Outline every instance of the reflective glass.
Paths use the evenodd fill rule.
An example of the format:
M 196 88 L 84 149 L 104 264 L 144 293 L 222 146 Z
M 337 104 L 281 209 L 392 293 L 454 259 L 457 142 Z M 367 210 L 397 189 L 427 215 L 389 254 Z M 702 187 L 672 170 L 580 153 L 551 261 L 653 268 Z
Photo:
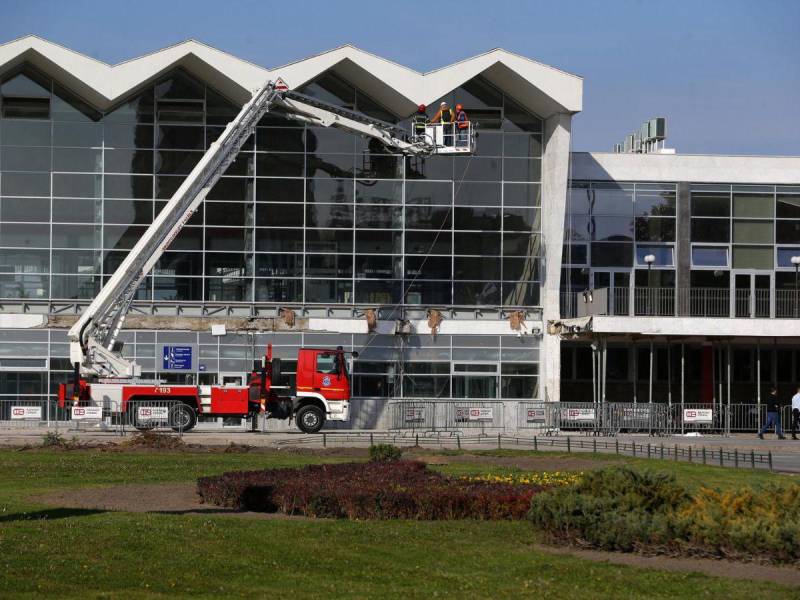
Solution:
M 49 199 L 43 198 L 19 198 L 7 197 L 0 199 L 0 220 L 7 221 L 48 222 L 50 215 Z M 2 245 L 2 240 L 0 240 L 0 245 Z
M 714 247 L 692 246 L 692 262 L 693 266 L 711 266 L 728 267 L 728 247 Z
M 652 264 L 654 267 L 672 266 L 674 263 L 672 246 L 637 245 L 636 250 L 636 257 L 637 265 L 646 266 L 645 256 L 652 255 L 655 259 Z

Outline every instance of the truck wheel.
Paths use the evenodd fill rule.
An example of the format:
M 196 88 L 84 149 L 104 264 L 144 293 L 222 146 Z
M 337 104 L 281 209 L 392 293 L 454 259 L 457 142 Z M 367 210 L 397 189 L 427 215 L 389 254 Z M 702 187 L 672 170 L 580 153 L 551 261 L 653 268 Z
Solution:
M 172 429 L 177 432 L 186 432 L 190 430 L 196 425 L 197 417 L 195 410 L 189 405 L 181 403 L 174 406 L 170 409 L 169 416 L 169 422 Z
M 306 405 L 297 412 L 296 421 L 298 428 L 305 433 L 318 433 L 323 426 L 325 421 L 324 412 L 319 407 L 312 405 Z

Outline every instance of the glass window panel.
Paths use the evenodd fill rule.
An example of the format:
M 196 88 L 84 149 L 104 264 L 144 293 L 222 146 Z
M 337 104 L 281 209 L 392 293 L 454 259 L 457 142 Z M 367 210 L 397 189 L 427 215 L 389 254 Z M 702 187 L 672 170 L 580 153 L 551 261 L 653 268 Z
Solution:
M 353 260 L 352 255 L 326 254 L 322 255 L 306 254 L 306 277 L 313 277 L 338 278 L 351 277 L 353 273 Z
M 311 177 L 352 178 L 354 175 L 355 163 L 355 158 L 353 154 L 310 154 L 309 152 L 306 156 L 307 177 Z M 262 175 L 261 170 L 258 174 Z
M 312 303 L 351 303 L 353 300 L 353 283 L 349 280 L 319 279 L 317 280 L 306 280 L 305 285 L 305 302 Z
M 331 179 L 308 179 L 306 201 L 310 203 L 318 202 L 327 203 L 353 203 L 354 185 L 353 180 Z
M 45 198 L 15 198 L 10 197 L 0 199 L 0 220 L 8 222 L 10 221 L 27 222 L 48 222 L 50 215 L 49 199 Z M 0 245 L 2 245 L 2 240 L 0 240 Z
M 69 249 L 72 248 L 96 248 L 100 246 L 100 240 L 101 230 L 99 225 L 64 225 L 53 229 L 53 247 Z
M 591 244 L 591 262 L 594 267 L 616 266 L 625 267 L 631 267 L 633 262 L 633 244 L 629 243 L 616 243 L 596 242 Z
M 503 187 L 503 202 L 505 206 L 541 206 L 541 188 L 539 184 L 506 183 Z
M 253 153 L 245 152 L 240 152 L 225 172 L 224 175 L 229 176 L 251 176 L 255 175 L 255 156 Z
M 0 179 L 0 193 L 4 196 L 50 196 L 50 173 L 35 173 L 5 172 Z
M 156 174 L 188 175 L 203 156 L 203 152 L 167 151 L 160 151 L 156 153 L 155 170 Z
M 540 218 L 540 212 L 538 209 L 516 208 L 505 207 L 503 211 L 503 229 L 506 231 L 539 231 L 541 227 Z
M 185 99 L 196 99 L 203 100 L 205 97 L 205 88 L 203 84 L 194 80 L 181 71 L 177 71 L 168 77 L 158 82 L 155 87 L 155 98 Z
M 305 152 L 305 129 L 299 128 L 272 128 L 258 128 L 256 135 L 256 149 L 260 151 L 281 152 Z
M 256 225 L 260 226 L 277 227 L 302 227 L 304 223 L 304 210 L 303 205 L 299 204 L 258 203 L 256 207 Z
M 368 204 L 402 204 L 403 183 L 398 181 L 356 181 L 356 202 Z
M 45 275 L 27 274 L 18 273 L 20 274 L 0 274 L 0 298 L 31 298 L 46 299 L 48 296 L 48 277 Z
M 636 250 L 636 257 L 637 265 L 646 266 L 645 256 L 651 255 L 656 259 L 652 262 L 653 267 L 673 266 L 674 263 L 672 246 L 663 246 L 637 245 Z
M 202 124 L 204 121 L 204 107 L 202 101 L 188 100 L 190 101 L 168 100 L 158 100 L 156 106 L 156 120 L 160 123 L 197 123 Z
M 399 304 L 402 293 L 402 286 L 400 281 L 364 279 L 355 281 L 355 302 L 378 305 L 385 304 Z
M 101 175 L 81 174 L 59 174 L 55 173 L 52 177 L 53 183 L 53 196 L 65 197 L 88 198 L 99 198 L 102 196 L 103 182 Z
M 253 208 L 252 204 L 232 202 L 207 202 L 205 206 L 205 221 L 207 225 L 214 225 L 237 226 L 243 227 L 252 226 L 253 222 L 252 215 Z
M 108 225 L 103 228 L 103 247 L 107 249 L 122 249 L 129 250 L 136 244 L 146 231 L 146 227 L 142 226 L 114 226 Z
M 521 131 L 542 132 L 542 121 L 527 111 L 520 105 L 507 96 L 504 97 L 504 114 L 503 129 L 506 131 Z
M 733 193 L 733 217 L 771 218 L 774 217 L 775 201 L 773 194 L 756 194 Z
M 233 277 L 219 278 L 214 278 L 208 277 L 204 279 L 205 285 L 205 300 L 211 302 L 247 302 L 251 300 L 252 279 L 238 279 Z
M 416 278 L 423 279 L 433 279 L 450 280 L 452 272 L 450 257 L 437 257 L 430 256 L 426 257 L 406 257 L 405 262 L 405 278 L 410 279 Z M 473 278 L 480 277 L 477 273 Z
M 569 190 L 567 213 L 574 215 L 587 215 L 592 213 L 594 195 L 588 183 L 584 182 L 574 182 L 572 186 Z
M 629 217 L 593 217 L 591 221 L 593 228 L 593 232 L 592 239 L 596 241 L 625 241 L 633 239 L 633 219 Z
M 4 97 L 2 104 L 2 115 L 4 119 L 49 119 L 50 115 L 50 100 L 45 98 L 24 98 Z
M 635 232 L 637 241 L 662 241 L 664 242 L 675 241 L 675 218 L 659 218 L 637 217 L 635 221 Z
M 694 242 L 709 242 L 728 243 L 730 240 L 730 221 L 727 219 L 691 219 L 691 240 Z
M 250 230 L 244 230 L 237 228 L 215 228 L 207 227 L 205 239 L 206 250 L 229 251 L 252 251 L 252 247 L 253 239 Z
M 443 207 L 417 206 L 406 206 L 405 225 L 407 229 L 431 229 L 438 230 L 442 229 L 446 230 L 450 229 L 452 221 L 452 212 L 449 208 Z
M 453 186 L 451 182 L 408 181 L 406 184 L 406 204 L 436 205 L 449 206 L 453 203 Z
M 733 269 L 760 269 L 769 270 L 773 269 L 774 260 L 773 255 L 773 249 L 770 247 L 746 246 L 734 246 L 733 251 Z
M 500 257 L 456 257 L 453 261 L 453 278 L 459 280 L 464 280 L 468 279 L 477 280 L 497 280 L 501 278 Z M 447 272 L 449 280 L 449 264 L 448 264 Z
M 227 200 L 243 202 L 252 201 L 254 193 L 255 182 L 254 178 L 236 177 L 221 177 L 210 191 L 207 198 L 210 200 Z
M 506 280 L 521 281 L 537 281 L 541 279 L 540 267 L 541 261 L 537 258 L 534 257 L 530 258 L 504 258 L 502 264 L 503 271 L 502 278 Z
M 591 188 L 588 199 L 591 212 L 596 215 L 622 215 L 626 216 L 631 215 L 633 208 L 633 186 L 629 185 L 609 184 L 605 184 L 595 183 Z
M 48 250 L 35 250 L 27 249 L 0 249 L 0 273 L 8 274 L 11 273 L 45 273 L 49 271 L 50 261 Z
M 406 179 L 449 180 L 454 180 L 454 165 L 452 157 L 442 156 L 432 156 L 428 157 L 406 157 Z
M 335 128 L 328 128 L 308 127 L 306 131 L 307 152 L 325 154 L 325 153 L 344 154 L 353 154 L 355 151 L 355 136 L 351 133 L 347 131 Z
M 157 127 L 157 131 L 156 148 L 167 149 L 204 150 L 205 146 L 205 135 L 204 128 L 200 126 L 161 125 Z
M 462 103 L 465 107 L 474 108 L 498 108 L 502 106 L 503 102 L 502 93 L 483 77 L 477 76 L 464 83 L 462 86 L 446 96 L 444 98 L 454 106 L 458 102 Z
M 733 224 L 733 243 L 758 243 L 771 244 L 773 241 L 773 221 L 755 221 L 735 220 Z
M 106 148 L 127 148 L 152 149 L 154 145 L 154 128 L 150 125 L 139 125 L 135 122 L 127 123 L 118 123 L 108 122 L 108 114 L 104 120 L 104 139 Z
M 230 277 L 244 277 L 252 274 L 252 256 L 249 254 L 227 252 L 229 253 L 221 253 L 207 252 L 204 257 L 205 263 L 205 273 L 207 276 Z
M 450 282 L 438 281 L 426 281 L 422 279 L 406 283 L 407 288 L 405 302 L 406 304 L 449 305 L 452 303 L 451 296 L 451 286 Z
M 99 273 L 100 259 L 99 251 L 87 249 L 88 250 L 69 250 L 65 249 L 53 254 L 53 273 L 70 274 L 95 274 Z
M 104 213 L 103 218 L 105 223 L 136 224 L 147 224 L 151 223 L 153 219 L 154 203 L 150 200 L 106 200 L 104 204 Z
M 53 171 L 96 173 L 102 172 L 103 168 L 103 151 L 99 149 L 65 148 L 53 148 Z
M 362 228 L 385 229 L 402 228 L 403 218 L 403 211 L 402 207 L 396 206 L 380 206 L 358 205 L 356 212 L 356 227 Z
M 305 185 L 303 180 L 295 179 L 266 179 L 260 178 L 256 180 L 256 201 L 283 202 L 304 202 L 304 189 Z
M 100 288 L 100 276 L 53 276 L 52 278 L 52 297 L 60 299 L 88 299 L 96 296 Z
M 5 146 L 0 149 L 0 164 L 1 170 L 5 172 L 12 171 L 34 171 L 49 172 L 51 169 L 51 149 L 46 147 L 23 147 Z
M 302 253 L 304 246 L 304 234 L 302 229 L 271 229 L 267 230 L 256 230 L 256 251 L 279 252 L 295 252 Z
M 501 397 L 512 399 L 534 399 L 538 397 L 538 377 L 507 377 L 505 376 L 501 378 Z
M 12 146 L 51 146 L 51 122 L 24 121 L 4 120 L 0 124 L 0 144 Z
M 199 250 L 203 249 L 203 229 L 199 227 L 184 227 L 179 233 L 170 245 L 170 250 Z
M 86 148 L 99 147 L 103 145 L 103 125 L 99 123 L 54 122 L 53 125 L 53 146 L 76 147 L 81 147 Z
M 501 288 L 500 282 L 462 282 L 458 281 L 453 283 L 453 304 L 459 306 L 466 306 L 473 305 L 484 306 L 491 305 L 495 306 L 500 304 Z
M 800 243 L 800 220 L 776 220 L 776 238 L 777 243 L 790 243 L 788 244 Z
M 519 233 L 505 233 L 503 236 L 503 254 L 509 256 L 537 256 L 541 254 L 541 239 L 540 235 L 534 235 Z M 469 241 L 465 239 L 465 244 Z M 491 252 L 496 254 L 497 252 Z
M 507 157 L 523 157 L 538 158 L 542 156 L 542 135 L 537 135 L 506 133 L 504 137 L 504 155 Z
M 26 68 L 26 72 L 17 74 L 5 80 L 0 87 L 0 94 L 4 96 L 30 97 L 33 98 L 50 98 L 50 81 L 44 78 L 35 73 L 29 72 Z
M 565 264 L 573 264 L 582 265 L 586 264 L 588 257 L 588 245 L 584 244 L 569 244 L 564 246 L 563 251 L 563 260 Z
M 52 202 L 52 217 L 54 222 L 59 223 L 97 223 L 101 222 L 102 210 L 102 201 L 94 199 L 64 199 L 54 198 Z
M 356 158 L 356 165 L 355 176 L 359 178 L 382 179 L 399 179 L 403 177 L 403 156 L 388 155 L 389 150 L 377 140 L 371 140 L 369 151 L 362 152 L 361 156 Z M 381 148 L 375 148 L 376 144 Z
M 153 177 L 148 175 L 105 175 L 104 180 L 104 194 L 106 198 L 122 198 L 149 199 L 153 197 Z
M 366 253 L 385 254 L 400 253 L 402 248 L 402 233 L 398 231 L 362 230 L 356 230 L 355 250 L 357 254 Z
M 501 203 L 501 197 L 502 187 L 500 184 L 488 183 L 458 182 L 455 188 L 455 204 L 465 206 L 499 206 Z
M 778 194 L 777 199 L 777 218 L 800 218 L 800 194 Z
M 397 256 L 371 256 L 368 254 L 360 254 L 356 256 L 356 279 L 391 279 L 394 277 L 400 277 L 402 270 L 400 267 L 401 257 Z M 415 259 L 406 259 L 406 261 L 411 260 Z
M 56 121 L 97 122 L 102 118 L 102 114 L 61 86 L 55 83 L 53 87 L 52 110 L 52 118 Z
M 257 154 L 256 159 L 256 166 L 258 177 L 268 176 L 273 177 L 303 177 L 305 174 L 305 157 L 301 154 L 277 153 L 270 153 L 268 154 Z
M 669 190 L 654 190 L 637 186 L 634 211 L 637 216 L 674 216 L 676 213 L 676 193 L 673 185 Z
M 321 204 L 317 203 L 306 205 L 306 224 L 308 227 L 337 228 L 353 228 L 353 204 Z
M 800 247 L 782 248 L 778 247 L 777 250 L 777 267 L 788 267 L 795 268 L 795 266 L 792 262 L 792 257 L 800 257 Z
M 255 273 L 257 277 L 303 276 L 303 259 L 302 254 L 258 254 L 255 258 Z
M 162 256 L 154 268 L 154 275 L 175 276 L 201 276 L 203 273 L 203 254 L 198 252 L 181 252 L 167 251 Z
M 487 157 L 492 156 L 503 156 L 503 135 L 501 132 L 487 131 L 476 131 L 475 146 L 475 155 Z M 470 114 L 468 113 L 468 119 L 471 119 Z
M 488 207 L 456 207 L 454 210 L 455 215 L 454 224 L 454 228 L 461 230 L 490 230 L 499 231 L 501 228 L 501 219 L 502 213 L 500 208 Z
M 704 193 L 692 192 L 691 197 L 691 210 L 692 216 L 730 216 L 730 194 L 726 193 Z
M 438 232 L 434 231 L 428 232 L 419 232 L 407 231 L 405 234 L 405 250 L 406 254 L 450 254 L 452 247 L 452 234 L 448 231 Z M 476 234 L 466 234 L 473 236 Z M 499 234 L 497 241 L 499 244 Z
M 498 182 L 503 179 L 501 158 L 492 157 L 456 157 L 454 160 L 454 175 L 453 177 L 455 181 L 481 181 Z M 517 180 L 522 181 L 534 181 L 539 179 L 529 179 L 517 177 L 509 177 L 506 172 L 506 180 L 513 181 Z M 526 161 L 519 159 L 507 159 L 525 162 Z
M 153 170 L 153 152 L 149 150 L 117 149 L 107 149 L 104 151 L 105 173 L 131 173 L 152 174 Z
M 303 279 L 294 279 L 282 278 L 280 279 L 255 279 L 255 300 L 262 302 L 298 302 L 302 301 L 303 287 Z
M 225 125 L 234 119 L 239 111 L 239 107 L 235 105 L 227 99 L 209 87 L 206 87 L 206 123 L 216 123 Z
M 153 299 L 164 301 L 198 301 L 202 300 L 202 278 L 180 277 L 153 277 Z M 137 345 L 137 351 L 141 347 Z

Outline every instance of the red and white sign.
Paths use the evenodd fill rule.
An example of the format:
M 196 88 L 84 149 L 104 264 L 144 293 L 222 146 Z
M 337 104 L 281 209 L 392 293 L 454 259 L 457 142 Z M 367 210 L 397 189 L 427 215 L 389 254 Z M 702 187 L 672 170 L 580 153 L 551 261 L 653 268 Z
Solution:
M 546 423 L 546 413 L 544 408 L 529 408 L 526 412 L 526 421 L 529 423 Z
M 686 423 L 704 423 L 708 424 L 713 423 L 713 409 L 684 409 L 683 414 L 683 421 Z
M 274 87 L 275 91 L 288 91 L 289 87 L 284 80 L 280 77 L 278 77 L 275 82 Z
M 99 406 L 89 406 L 85 407 L 73 407 L 71 416 L 72 420 L 101 420 L 103 416 L 103 408 Z
M 461 408 L 456 408 L 456 421 L 493 421 L 493 413 L 494 409 L 491 407 L 465 407 Z
M 11 406 L 11 420 L 41 420 L 42 416 L 42 410 L 41 406 Z
M 404 412 L 404 418 L 405 422 L 420 422 L 424 421 L 425 413 L 424 407 L 412 407 L 410 408 L 406 408 Z
M 137 416 L 140 421 L 164 421 L 168 420 L 169 414 L 169 407 L 143 406 L 137 407 Z
M 595 409 L 583 408 L 567 408 L 561 410 L 561 417 L 562 421 L 580 422 L 581 421 L 594 421 L 596 417 L 595 414 Z

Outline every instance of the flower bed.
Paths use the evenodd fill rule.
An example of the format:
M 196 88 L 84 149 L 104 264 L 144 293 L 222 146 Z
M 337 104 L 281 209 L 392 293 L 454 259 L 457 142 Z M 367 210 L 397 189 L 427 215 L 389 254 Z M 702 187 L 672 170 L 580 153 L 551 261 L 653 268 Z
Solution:
M 499 520 L 524 518 L 530 506 L 531 498 L 544 488 L 540 485 L 449 478 L 437 472 L 428 470 L 424 463 L 413 461 L 394 461 L 310 466 L 297 469 L 274 469 L 261 471 L 235 472 L 198 479 L 198 492 L 204 502 L 247 510 L 331 518 L 368 519 L 418 519 L 422 520 L 467 519 Z
M 533 498 L 529 517 L 534 524 L 553 540 L 609 550 L 728 557 L 747 560 L 798 563 L 800 556 L 800 486 L 767 486 L 762 489 L 744 488 L 722 492 L 703 488 L 692 495 L 671 476 L 636 472 L 626 468 L 615 468 L 588 473 L 575 484 L 552 489 Z

